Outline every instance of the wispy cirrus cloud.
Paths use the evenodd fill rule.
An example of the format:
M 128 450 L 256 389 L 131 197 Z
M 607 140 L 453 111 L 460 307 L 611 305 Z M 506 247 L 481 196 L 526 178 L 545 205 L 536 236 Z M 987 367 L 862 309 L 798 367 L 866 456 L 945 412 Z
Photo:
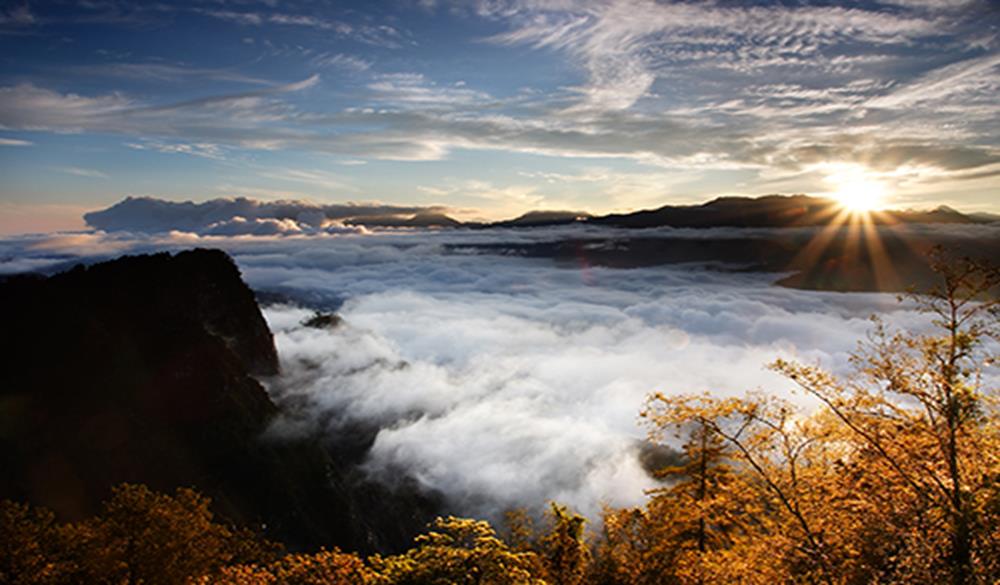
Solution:
M 378 75 L 375 81 L 367 86 L 374 92 L 375 101 L 398 105 L 416 105 L 426 107 L 442 106 L 448 108 L 459 106 L 465 107 L 484 103 L 492 99 L 489 94 L 466 87 L 464 83 L 442 86 L 426 78 L 423 74 L 413 73 L 393 73 Z
M 684 112 L 654 115 L 637 112 L 589 112 L 584 124 L 574 115 L 516 115 L 499 113 L 489 95 L 462 87 L 434 85 L 422 76 L 392 75 L 376 79 L 370 89 L 396 109 L 349 108 L 333 113 L 304 111 L 280 99 L 281 94 L 305 90 L 319 83 L 317 75 L 302 81 L 242 94 L 225 94 L 167 104 L 142 104 L 119 94 L 89 97 L 60 93 L 28 85 L 0 89 L 0 124 L 12 129 L 69 132 L 87 130 L 157 138 L 128 144 L 139 148 L 219 158 L 224 147 L 270 150 L 291 148 L 349 156 L 398 160 L 440 160 L 456 149 L 495 149 L 562 157 L 596 157 L 632 159 L 669 167 L 704 168 L 736 168 L 793 167 L 824 157 L 848 156 L 855 161 L 892 161 L 899 164 L 935 164 L 945 170 L 993 164 L 996 148 L 967 142 L 952 144 L 910 138 L 897 127 L 897 136 L 882 134 L 876 124 L 863 131 L 847 131 L 839 124 L 815 125 L 804 139 L 800 128 L 786 129 L 777 119 L 748 115 L 753 109 L 737 104 L 727 123 L 721 124 L 709 117 L 693 117 Z M 796 87 L 769 87 L 775 99 L 787 100 L 792 93 L 808 98 L 816 92 Z M 851 98 L 863 101 L 866 88 Z
M 134 104 L 132 100 L 119 93 L 113 93 L 90 97 L 72 93 L 62 93 L 37 86 L 31 83 L 24 83 L 13 86 L 0 87 L 0 127 L 29 130 L 50 130 L 66 132 L 81 131 L 93 126 L 95 122 L 112 113 L 123 111 Z
M 833 67 L 836 58 L 850 55 L 859 43 L 874 46 L 892 46 L 939 34 L 944 23 L 935 18 L 834 7 L 724 7 L 709 3 L 660 3 L 647 0 L 566 3 L 518 1 L 484 3 L 481 13 L 513 23 L 511 30 L 491 37 L 492 42 L 515 45 L 524 44 L 566 52 L 588 71 L 589 83 L 579 88 L 585 99 L 577 107 L 597 109 L 627 109 L 651 90 L 658 76 L 670 72 L 670 67 L 679 64 L 700 69 L 732 68 L 748 72 L 773 67 L 806 65 L 821 68 Z
M 815 169 L 826 163 L 859 164 L 875 172 L 908 177 L 900 183 L 916 185 L 934 180 L 979 181 L 993 173 L 1000 144 L 1000 117 L 992 97 L 1000 89 L 997 36 L 981 24 L 989 8 L 984 2 L 890 2 L 833 6 L 828 3 L 705 3 L 628 0 L 567 2 L 556 0 L 493 0 L 430 3 L 420 18 L 475 19 L 467 35 L 452 21 L 448 33 L 419 39 L 404 28 L 406 13 L 333 11 L 295 3 L 198 3 L 161 12 L 232 34 L 240 50 L 251 54 L 239 69 L 120 51 L 117 63 L 86 64 L 101 81 L 82 90 L 64 81 L 11 77 L 0 90 L 0 127 L 9 131 L 120 134 L 130 147 L 226 161 L 278 153 L 332 154 L 355 161 L 443 161 L 458 153 L 491 151 L 539 157 L 539 167 L 569 159 L 575 164 L 635 167 L 624 183 L 653 194 L 655 183 L 678 185 L 665 174 L 691 179 L 691 172 L 740 177 L 739 191 L 758 194 L 778 184 L 796 191 L 823 189 Z M 564 166 L 524 177 L 511 170 L 503 180 L 489 179 L 499 196 L 527 204 L 567 173 Z M 497 57 L 506 68 L 518 67 L 497 54 L 524 50 L 524 75 L 483 75 Z M 403 59 L 364 40 L 366 34 L 399 43 L 430 41 Z M 150 96 L 147 81 L 183 86 L 173 100 Z M 600 186 L 606 199 L 627 202 L 613 181 L 575 181 Z M 299 72 L 291 84 L 268 79 L 286 68 Z M 220 91 L 218 83 L 250 83 L 247 92 Z M 533 68 L 535 61 L 552 65 L 553 79 Z M 718 193 L 719 179 L 698 193 Z M 442 53 L 449 56 L 448 66 L 433 65 Z M 441 190 L 421 177 L 412 183 Z
M 110 176 L 100 170 L 78 167 L 55 167 L 53 170 L 63 173 L 81 177 L 97 179 L 106 179 Z
M 185 123 L 184 116 L 217 115 L 219 110 L 246 115 L 257 121 L 277 119 L 277 111 L 282 109 L 280 103 L 267 98 L 280 94 L 302 91 L 319 84 L 320 76 L 315 74 L 306 79 L 248 92 L 215 95 L 164 104 L 149 104 L 115 93 L 92 96 L 84 96 L 73 93 L 62 93 L 28 83 L 0 88 L 0 127 L 28 130 L 46 130 L 58 132 L 105 131 L 137 134 L 170 135 L 179 133 L 174 123 Z M 171 116 L 170 112 L 182 112 L 177 116 Z
M 369 70 L 372 66 L 373 62 L 351 54 L 323 52 L 310 57 L 309 61 L 311 65 L 321 68 L 334 68 L 357 72 L 361 72 Z
M 209 143 L 169 143 L 157 141 L 143 141 L 141 142 L 130 142 L 125 144 L 130 148 L 137 150 L 141 150 L 154 151 L 169 154 L 182 154 L 211 159 L 221 160 L 225 158 L 224 149 L 218 145 Z
M 212 81 L 242 83 L 256 85 L 274 85 L 269 81 L 258 77 L 250 76 L 231 69 L 217 68 L 206 68 L 182 64 L 172 64 L 156 62 L 137 62 L 122 61 L 96 65 L 81 66 L 72 68 L 70 72 L 86 75 L 115 77 L 163 82 L 201 82 Z
M 998 109 L 995 98 L 1000 88 L 1000 53 L 992 53 L 963 60 L 932 70 L 905 84 L 867 102 L 866 107 L 877 108 L 898 109 L 921 105 L 935 107 L 954 105 L 952 98 L 961 98 L 959 109 L 967 110 L 970 105 L 982 103 L 992 106 L 991 110 L 995 115 Z
M 341 20 L 323 17 L 310 13 L 258 12 L 210 9 L 200 9 L 200 13 L 209 17 L 231 22 L 239 25 L 260 27 L 266 25 L 307 28 L 334 34 L 340 37 L 366 44 L 385 48 L 398 49 L 409 43 L 403 33 L 396 27 L 386 24 L 351 23 Z

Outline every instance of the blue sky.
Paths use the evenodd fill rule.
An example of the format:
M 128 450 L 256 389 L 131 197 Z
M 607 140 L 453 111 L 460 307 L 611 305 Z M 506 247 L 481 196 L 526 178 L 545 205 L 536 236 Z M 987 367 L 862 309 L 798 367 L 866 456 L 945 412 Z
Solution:
M 969 211 L 1000 211 L 1000 8 L 996 2 L 896 0 L 877 2 L 695 2 L 523 0 L 356 2 L 235 0 L 168 3 L 93 0 L 76 2 L 0 2 L 0 210 L 2 231 L 73 227 L 82 210 L 104 207 L 128 195 L 200 200 L 223 196 L 445 205 L 462 218 L 505 218 L 535 208 L 616 211 L 700 201 L 720 195 L 806 192 L 820 195 L 861 188 L 895 207 L 950 205 Z

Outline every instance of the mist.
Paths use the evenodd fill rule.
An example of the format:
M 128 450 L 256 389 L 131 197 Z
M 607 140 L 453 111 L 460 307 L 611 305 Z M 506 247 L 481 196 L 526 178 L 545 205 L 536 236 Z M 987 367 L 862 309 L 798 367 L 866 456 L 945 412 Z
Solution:
M 283 374 L 264 382 L 282 413 L 267 434 L 272 437 L 320 434 L 335 444 L 361 429 L 375 437 L 361 464 L 365 474 L 391 485 L 407 477 L 427 491 L 442 495 L 452 513 L 491 518 L 514 505 L 538 510 L 550 500 L 567 504 L 596 520 L 602 505 L 638 505 L 655 482 L 639 462 L 646 431 L 638 416 L 650 392 L 737 395 L 755 389 L 785 397 L 807 409 L 813 404 L 765 365 L 780 357 L 818 364 L 840 373 L 847 371 L 849 354 L 870 328 L 869 316 L 877 312 L 892 326 L 921 331 L 928 320 L 886 294 L 809 292 L 773 286 L 780 274 L 751 273 L 692 265 L 623 269 L 590 266 L 583 257 L 576 265 L 506 254 L 502 246 L 486 249 L 474 245 L 559 239 L 577 233 L 561 228 L 523 231 L 401 231 L 303 236 L 207 236 L 177 231 L 157 236 L 98 232 L 5 240 L 0 246 L 8 260 L 0 269 L 29 268 L 53 270 L 71 264 L 129 253 L 217 246 L 232 254 L 248 283 L 258 292 L 277 345 Z M 335 311 L 343 321 L 335 327 L 315 328 L 302 325 L 316 310 Z
M 361 428 L 379 429 L 363 466 L 368 473 L 390 484 L 407 475 L 431 492 L 443 493 L 456 513 L 492 518 L 514 505 L 537 509 L 552 500 L 568 504 L 595 519 L 603 505 L 636 506 L 656 483 L 641 466 L 639 455 L 646 432 L 638 416 L 651 392 L 735 395 L 758 389 L 788 398 L 808 409 L 813 403 L 765 365 L 779 357 L 820 364 L 837 372 L 847 371 L 849 354 L 870 328 L 869 316 L 877 312 L 894 325 L 918 330 L 927 326 L 925 318 L 898 304 L 893 295 L 807 292 L 774 287 L 775 275 L 715 271 L 695 266 L 626 269 L 557 265 L 547 260 L 483 254 L 453 254 L 424 242 L 404 249 L 363 246 L 349 255 L 335 246 L 297 251 L 294 268 L 263 255 L 241 259 L 250 283 L 266 284 L 336 309 L 343 321 L 336 327 L 317 329 L 301 325 L 313 314 L 311 308 L 280 303 L 264 310 L 275 336 L 284 374 L 268 386 L 285 413 L 272 430 L 279 434 L 320 432 L 336 440 Z

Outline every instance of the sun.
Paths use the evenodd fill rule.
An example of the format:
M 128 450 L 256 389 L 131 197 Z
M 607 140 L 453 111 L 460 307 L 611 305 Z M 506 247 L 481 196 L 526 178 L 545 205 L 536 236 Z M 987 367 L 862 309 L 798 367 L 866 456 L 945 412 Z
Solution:
M 848 211 L 855 213 L 866 213 L 878 209 L 883 205 L 886 192 L 886 188 L 883 183 L 868 176 L 860 170 L 853 169 L 832 174 L 827 177 L 827 181 L 834 185 L 834 189 L 830 194 L 833 199 Z

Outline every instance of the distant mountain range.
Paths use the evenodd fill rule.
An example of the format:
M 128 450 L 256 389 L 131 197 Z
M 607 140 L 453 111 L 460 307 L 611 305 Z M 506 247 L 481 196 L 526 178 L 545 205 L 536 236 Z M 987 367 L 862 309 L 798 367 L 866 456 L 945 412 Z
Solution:
M 659 227 L 797 227 L 826 225 L 845 211 L 836 201 L 803 195 L 769 195 L 757 198 L 743 197 L 721 197 L 700 205 L 682 206 L 666 206 L 652 210 L 590 218 L 587 223 L 632 228 Z M 975 219 L 948 207 L 942 206 L 929 211 L 883 211 L 870 213 L 871 221 L 877 224 L 916 223 L 975 223 Z
M 620 214 L 594 215 L 580 211 L 542 210 L 531 211 L 515 218 L 493 222 L 462 222 L 440 212 L 426 212 L 402 216 L 397 215 L 363 216 L 345 220 L 346 224 L 370 227 L 463 227 L 484 229 L 493 228 L 544 227 L 559 225 L 582 224 L 626 228 L 678 227 L 683 228 L 738 227 L 773 228 L 819 226 L 830 224 L 833 219 L 845 212 L 835 200 L 804 195 L 768 195 L 759 197 L 721 197 L 702 204 L 690 205 L 668 205 L 655 209 Z M 929 210 L 889 210 L 873 212 L 869 216 L 872 222 L 879 225 L 888 225 L 904 223 L 988 223 L 1000 220 L 1000 215 L 986 214 L 964 214 L 945 205 Z
M 595 216 L 580 212 L 548 211 L 534 211 L 511 220 L 474 225 L 478 227 L 521 227 L 544 226 L 577 223 L 626 228 L 676 227 L 681 228 L 734 227 L 798 227 L 827 225 L 836 217 L 844 212 L 842 207 L 833 200 L 803 195 L 769 195 L 760 197 L 721 197 L 702 204 L 690 205 L 667 205 L 659 208 L 628 213 Z M 877 224 L 917 223 L 986 223 L 1000 220 L 1000 216 L 988 214 L 964 214 L 945 205 L 931 210 L 888 210 L 870 213 L 871 221 Z
M 840 215 L 847 213 L 836 201 L 804 195 L 768 195 L 760 197 L 721 197 L 702 204 L 690 205 L 667 205 L 656 209 L 598 216 L 576 211 L 532 211 L 513 219 L 494 222 L 460 222 L 443 214 L 417 215 L 410 221 L 380 223 L 369 220 L 363 224 L 370 226 L 394 227 L 398 226 L 495 228 L 540 227 L 573 224 L 597 225 L 624 228 L 645 228 L 666 227 L 689 228 L 731 227 L 775 228 L 820 226 L 827 225 Z M 888 210 L 869 213 L 871 223 L 882 225 L 909 223 L 987 223 L 1000 220 L 1000 216 L 989 214 L 964 214 L 945 205 L 931 210 Z
M 667 205 L 656 209 L 597 216 L 581 211 L 535 210 L 512 219 L 492 222 L 463 222 L 449 216 L 443 207 L 409 207 L 375 204 L 319 204 L 301 201 L 260 201 L 244 198 L 216 199 L 203 202 L 175 202 L 145 197 L 129 197 L 106 209 L 85 214 L 84 219 L 91 227 L 102 230 L 152 233 L 176 230 L 209 235 L 274 235 L 368 228 L 527 228 L 575 224 L 630 228 L 677 227 L 682 228 L 737 227 L 773 228 L 819 226 L 826 225 L 846 211 L 834 200 L 803 195 L 769 195 L 760 197 L 722 197 L 698 205 Z M 1000 216 L 982 213 L 965 214 L 944 205 L 931 210 L 890 210 L 874 212 L 869 215 L 872 222 L 882 225 L 918 223 L 974 224 L 1000 221 Z

